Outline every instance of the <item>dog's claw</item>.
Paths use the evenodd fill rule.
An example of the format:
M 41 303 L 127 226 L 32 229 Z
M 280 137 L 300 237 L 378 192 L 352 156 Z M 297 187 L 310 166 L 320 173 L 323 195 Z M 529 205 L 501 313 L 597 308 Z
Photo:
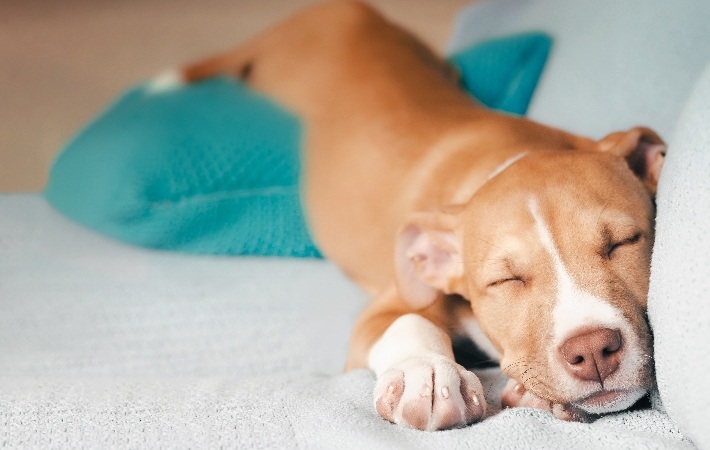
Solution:
M 480 405 L 480 401 L 477 395 L 475 394 L 471 395 L 471 396 L 473 403 L 475 406 L 479 406 Z

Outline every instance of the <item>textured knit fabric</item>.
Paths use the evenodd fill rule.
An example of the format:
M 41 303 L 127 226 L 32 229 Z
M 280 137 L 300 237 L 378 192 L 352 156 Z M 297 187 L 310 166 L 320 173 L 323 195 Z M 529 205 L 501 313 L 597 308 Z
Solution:
M 152 93 L 143 87 L 133 88 L 75 137 L 54 163 L 45 195 L 55 208 L 83 224 L 110 236 L 138 245 L 196 253 L 307 256 L 319 255 L 308 234 L 300 207 L 298 183 L 300 126 L 297 119 L 262 96 L 251 91 L 235 80 L 220 77 L 166 93 Z

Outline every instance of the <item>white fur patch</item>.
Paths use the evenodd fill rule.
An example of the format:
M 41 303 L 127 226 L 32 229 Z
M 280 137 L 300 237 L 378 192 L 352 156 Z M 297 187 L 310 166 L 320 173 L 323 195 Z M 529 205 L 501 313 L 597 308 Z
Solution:
M 400 316 L 390 325 L 382 336 L 372 347 L 368 356 L 368 366 L 378 375 L 389 369 L 396 364 L 408 359 L 416 357 L 426 357 L 432 355 L 442 355 L 454 360 L 451 344 L 446 334 L 431 322 L 420 315 L 411 313 Z
M 551 256 L 557 279 L 557 300 L 553 313 L 553 327 L 555 344 L 560 345 L 577 330 L 584 326 L 596 325 L 611 328 L 623 328 L 625 324 L 623 317 L 619 311 L 609 303 L 578 288 L 565 266 L 557 249 L 550 231 L 540 213 L 536 199 L 532 198 L 527 202 L 534 219 L 537 231 L 543 246 Z
M 184 81 L 179 71 L 175 70 L 169 70 L 159 75 L 149 82 L 144 90 L 145 93 L 151 95 L 163 93 L 172 91 L 184 85 Z

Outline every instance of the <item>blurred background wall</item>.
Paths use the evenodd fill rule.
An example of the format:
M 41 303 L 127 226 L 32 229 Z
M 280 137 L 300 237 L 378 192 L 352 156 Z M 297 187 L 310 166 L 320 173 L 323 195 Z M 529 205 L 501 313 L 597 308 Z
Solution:
M 78 129 L 127 87 L 176 65 L 231 47 L 297 10 L 315 2 L 310 0 L 0 0 L 0 192 L 37 191 L 43 189 L 52 160 L 63 145 Z M 439 51 L 443 50 L 451 31 L 455 14 L 472 0 L 367 0 L 392 19 L 410 29 Z

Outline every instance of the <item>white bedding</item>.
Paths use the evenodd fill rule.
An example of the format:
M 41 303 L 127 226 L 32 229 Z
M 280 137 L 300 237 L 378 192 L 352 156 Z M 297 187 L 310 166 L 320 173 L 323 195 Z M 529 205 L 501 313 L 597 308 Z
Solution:
M 104 238 L 59 217 L 39 195 L 0 195 L 0 447 L 44 447 L 307 448 L 442 448 L 446 447 L 511 448 L 692 448 L 664 413 L 648 409 L 608 416 L 591 424 L 564 423 L 539 410 L 510 409 L 469 428 L 432 433 L 403 429 L 378 418 L 372 403 L 373 376 L 364 370 L 341 374 L 349 331 L 366 298 L 328 262 L 307 260 L 201 257 L 137 249 Z M 489 371 L 487 386 L 503 381 Z

